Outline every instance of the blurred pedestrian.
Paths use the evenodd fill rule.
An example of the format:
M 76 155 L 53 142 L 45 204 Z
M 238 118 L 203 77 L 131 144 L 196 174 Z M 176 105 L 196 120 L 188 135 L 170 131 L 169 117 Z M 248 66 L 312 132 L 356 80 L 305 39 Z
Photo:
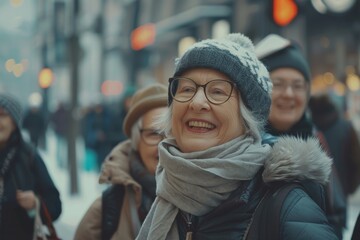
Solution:
M 339 175 L 342 186 L 347 197 L 356 191 L 360 183 L 360 145 L 357 133 L 353 126 L 353 124 L 342 116 L 330 96 L 326 94 L 319 94 L 311 97 L 309 104 L 312 118 L 317 128 L 322 131 L 327 141 L 332 158 L 333 157 L 335 166 Z
M 95 200 L 86 213 L 78 226 L 74 239 L 79 240 L 89 240 L 112 239 L 133 240 L 139 231 L 140 226 L 148 212 L 155 197 L 155 171 L 158 161 L 158 144 L 163 138 L 152 125 L 154 118 L 164 112 L 167 105 L 167 88 L 159 84 L 154 84 L 135 92 L 131 106 L 125 118 L 123 125 L 124 132 L 130 139 L 119 143 L 110 153 L 106 158 L 103 164 L 99 180 L 100 183 L 109 183 L 112 185 L 103 192 L 102 196 Z
M 62 168 L 66 168 L 68 156 L 67 155 L 67 142 L 68 132 L 70 120 L 70 114 L 69 110 L 64 103 L 59 103 L 58 107 L 57 108 L 52 114 L 50 118 L 50 122 L 56 136 L 56 142 L 57 140 L 56 149 L 56 158 L 58 166 L 58 167 Z
M 45 223 L 44 211 L 39 212 L 40 202 L 46 205 L 52 220 L 56 220 L 59 216 L 61 212 L 61 202 L 59 197 L 59 193 L 53 182 L 41 157 L 37 151 L 23 140 L 21 133 L 21 118 L 22 114 L 20 104 L 16 98 L 6 93 L 0 93 L 0 232 L 1 240 L 31 240 L 37 238 L 33 238 L 35 223 L 38 213 Z
M 86 149 L 92 150 L 95 154 L 96 162 L 96 166 L 97 170 L 100 170 L 101 165 L 106 156 L 112 148 L 112 143 L 109 137 L 112 121 L 112 113 L 106 108 L 104 104 L 100 103 L 96 103 L 85 115 L 83 121 L 83 133 L 85 145 Z
M 120 101 L 120 107 L 117 107 L 115 116 L 113 118 L 113 122 L 111 125 L 110 137 L 112 142 L 116 143 L 115 144 L 114 146 L 118 143 L 127 139 L 127 137 L 122 128 L 125 117 L 130 107 L 132 98 L 136 90 L 137 89 L 133 86 L 127 86 L 127 87 Z
M 37 147 L 44 148 L 45 146 L 45 137 L 47 126 L 47 121 L 40 107 L 35 105 L 30 105 L 29 109 L 26 111 L 23 117 L 23 127 L 28 133 L 29 134 L 31 143 L 37 148 Z
M 158 121 L 159 126 L 163 126 L 166 137 L 159 145 L 159 163 L 156 173 L 156 198 L 136 239 L 172 239 L 247 239 L 248 227 L 252 226 L 254 219 L 265 219 L 265 224 L 261 224 L 256 234 L 262 233 L 264 228 L 273 223 L 278 224 L 281 230 L 277 239 L 307 239 L 316 235 L 317 239 L 336 239 L 332 229 L 328 224 L 324 213 L 302 188 L 293 188 L 287 195 L 278 218 L 260 213 L 260 218 L 255 218 L 254 213 L 272 187 L 276 188 L 278 184 L 289 186 L 291 182 L 301 181 L 308 178 L 325 183 L 330 169 L 331 161 L 319 147 L 315 140 L 305 141 L 291 137 L 284 137 L 272 146 L 262 143 L 261 133 L 270 109 L 272 85 L 267 70 L 255 55 L 252 42 L 242 34 L 231 34 L 222 39 L 209 39 L 193 44 L 176 62 L 175 73 L 169 80 L 169 108 L 165 116 Z M 294 168 L 287 168 L 290 161 L 295 161 Z M 279 201 L 276 195 L 268 201 Z M 301 172 L 308 167 L 310 172 Z
M 256 48 L 257 54 L 260 59 L 268 69 L 273 84 L 272 99 L 268 123 L 265 127 L 265 130 L 272 135 L 277 136 L 289 136 L 300 137 L 303 139 L 318 137 L 321 143 L 325 146 L 327 145 L 326 140 L 322 137 L 322 133 L 317 131 L 313 123 L 306 113 L 310 96 L 311 79 L 311 75 L 309 66 L 299 47 L 296 43 L 275 34 L 270 34 L 257 44 Z M 331 175 L 331 181 L 326 189 L 330 188 L 335 191 L 332 195 L 332 191 L 328 191 L 327 200 L 327 215 L 330 223 L 335 229 L 338 236 L 342 237 L 342 230 L 345 226 L 346 216 L 346 204 L 343 195 L 343 191 L 337 179 L 336 173 Z

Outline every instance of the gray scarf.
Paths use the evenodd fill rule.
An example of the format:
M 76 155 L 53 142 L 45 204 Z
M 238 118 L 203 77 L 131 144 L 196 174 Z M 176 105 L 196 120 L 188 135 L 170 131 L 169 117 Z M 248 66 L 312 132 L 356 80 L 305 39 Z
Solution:
M 189 153 L 183 153 L 177 148 L 175 140 L 171 139 L 166 139 L 159 144 L 159 153 L 160 159 L 156 174 L 157 190 L 157 196 L 153 204 L 151 209 L 144 222 L 137 239 L 140 240 L 148 239 L 153 240 L 168 239 L 175 240 L 179 238 L 175 219 L 179 209 L 196 216 L 201 216 L 209 212 L 219 205 L 220 203 L 228 198 L 230 194 L 240 186 L 242 181 L 252 179 L 253 177 L 263 165 L 270 151 L 270 146 L 266 145 L 261 145 L 261 141 L 249 135 L 243 135 L 224 144 L 201 151 Z

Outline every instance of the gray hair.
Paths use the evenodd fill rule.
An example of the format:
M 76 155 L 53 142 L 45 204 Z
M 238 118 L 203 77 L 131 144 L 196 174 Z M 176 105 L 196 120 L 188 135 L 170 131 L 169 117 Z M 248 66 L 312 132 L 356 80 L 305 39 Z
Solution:
M 240 96 L 240 99 L 239 104 L 241 116 L 245 124 L 245 128 L 248 133 L 252 135 L 256 138 L 260 138 L 261 134 L 263 131 L 266 121 L 260 121 L 256 119 L 254 114 L 245 106 L 241 98 Z M 167 137 L 172 137 L 172 120 L 173 106 L 173 102 L 169 107 L 166 112 L 161 115 L 156 119 L 154 124 L 161 129 L 160 133 L 164 134 Z
M 138 145 L 140 141 L 141 135 L 140 130 L 142 127 L 142 121 L 143 117 L 140 117 L 133 125 L 131 129 L 131 146 L 133 150 L 138 151 Z

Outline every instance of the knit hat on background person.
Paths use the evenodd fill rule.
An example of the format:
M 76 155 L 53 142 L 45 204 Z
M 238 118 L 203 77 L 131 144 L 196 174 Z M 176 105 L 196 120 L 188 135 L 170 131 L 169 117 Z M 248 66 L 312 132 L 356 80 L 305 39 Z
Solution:
M 168 90 L 165 85 L 157 84 L 153 84 L 149 86 L 139 90 L 133 95 L 130 108 L 124 120 L 123 126 L 123 130 L 127 137 L 131 137 L 131 131 L 132 125 L 136 123 L 138 119 L 148 111 L 160 107 L 167 107 L 167 94 Z
M 267 68 L 269 72 L 271 72 L 279 68 L 284 68 L 289 67 L 298 70 L 304 77 L 306 81 L 310 82 L 311 78 L 310 68 L 307 61 L 304 56 L 299 46 L 293 42 L 278 35 L 274 34 L 270 34 L 263 39 L 256 45 L 255 50 L 257 56 L 264 64 Z
M 271 98 L 272 82 L 270 81 L 268 72 L 264 65 L 259 61 L 255 54 L 254 47 L 250 39 L 239 33 L 233 33 L 221 39 L 209 39 L 198 42 L 191 46 L 181 57 L 176 60 L 174 76 L 180 76 L 186 71 L 195 68 L 210 68 L 226 74 L 235 84 L 241 95 L 241 98 L 245 105 L 259 120 L 264 121 L 268 118 L 269 111 L 271 103 Z M 169 91 L 169 106 L 172 102 L 172 98 Z
M 21 124 L 22 112 L 22 108 L 20 103 L 14 96 L 7 93 L 2 93 L 4 92 L 0 93 L 0 108 L 2 108 L 8 112 L 8 113 L 11 117 L 18 128 L 20 128 Z

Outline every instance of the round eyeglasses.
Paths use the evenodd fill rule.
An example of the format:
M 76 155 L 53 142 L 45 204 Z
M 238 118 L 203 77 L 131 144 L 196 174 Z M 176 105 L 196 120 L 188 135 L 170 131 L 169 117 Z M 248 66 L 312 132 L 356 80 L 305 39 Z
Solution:
M 230 99 L 234 87 L 234 83 L 230 81 L 221 79 L 214 79 L 203 85 L 198 84 L 193 80 L 189 78 L 181 77 L 174 77 L 169 79 L 169 85 L 170 93 L 174 100 L 184 103 L 189 101 L 195 96 L 197 92 L 199 87 L 203 87 L 206 99 L 211 103 L 215 105 L 219 105 L 224 103 Z
M 290 87 L 294 94 L 298 95 L 307 93 L 306 92 L 308 86 L 305 81 L 298 81 L 290 83 L 287 83 L 276 79 L 274 80 L 273 81 L 273 92 L 279 93 L 283 93 L 287 91 L 288 87 Z
M 158 133 L 156 130 L 152 129 L 140 129 L 141 138 L 145 143 L 146 144 L 151 146 L 159 144 L 164 138 L 164 136 L 163 135 Z

